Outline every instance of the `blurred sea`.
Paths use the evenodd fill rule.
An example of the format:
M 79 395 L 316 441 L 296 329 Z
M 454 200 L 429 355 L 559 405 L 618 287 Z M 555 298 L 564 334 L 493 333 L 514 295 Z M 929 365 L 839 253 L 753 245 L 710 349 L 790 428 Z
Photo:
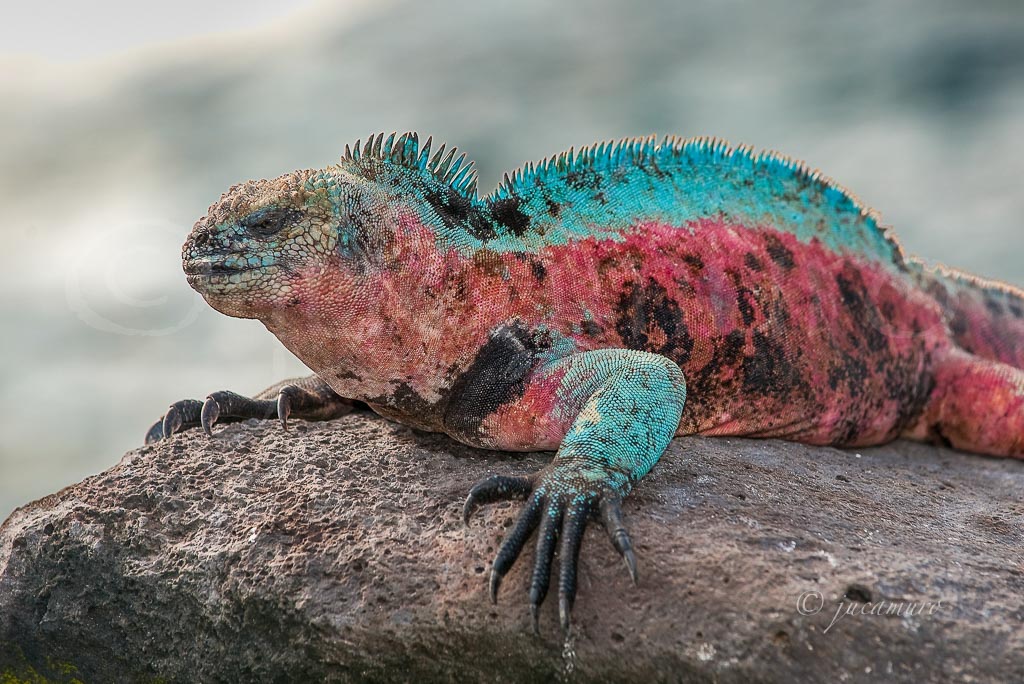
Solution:
M 185 2 L 192 26 L 211 14 L 208 31 L 176 30 L 171 19 L 118 11 L 56 12 L 61 20 L 10 23 L 0 44 L 0 439 L 0 514 L 115 463 L 172 400 L 226 388 L 249 393 L 303 368 L 260 324 L 217 315 L 189 289 L 179 268 L 180 245 L 194 220 L 233 182 L 333 163 L 346 143 L 372 132 L 412 129 L 456 144 L 478 162 L 482 193 L 496 186 L 502 172 L 567 148 L 600 140 L 642 134 L 714 135 L 802 158 L 850 188 L 894 226 L 908 251 L 1024 286 L 1024 5 L 1018 1 L 874 0 L 859 3 L 706 1 L 509 3 L 444 0 L 306 4 L 290 11 L 235 0 L 217 4 Z M 95 49 L 75 52 L 54 31 L 57 25 Z M 102 49 L 133 31 L 153 38 Z

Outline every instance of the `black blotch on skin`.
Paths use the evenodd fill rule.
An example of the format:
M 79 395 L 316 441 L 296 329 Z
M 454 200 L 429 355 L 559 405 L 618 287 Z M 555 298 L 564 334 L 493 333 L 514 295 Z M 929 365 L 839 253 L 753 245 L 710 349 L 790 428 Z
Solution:
M 468 219 L 472 210 L 472 204 L 469 199 L 455 191 L 444 187 L 436 187 L 426 190 L 424 197 L 426 201 L 434 210 L 446 227 L 451 228 L 465 223 Z
M 755 316 L 754 308 L 751 302 L 754 296 L 751 290 L 742 287 L 737 290 L 737 305 L 741 315 L 743 324 L 748 327 L 753 323 Z
M 468 232 L 474 237 L 482 241 L 485 241 L 494 238 L 497 234 L 494 225 L 481 213 L 477 211 L 470 212 L 468 220 Z
M 343 380 L 349 379 L 358 381 L 363 379 L 361 376 L 354 372 L 349 370 L 344 370 L 342 371 L 338 371 L 333 374 L 336 379 Z
M 416 392 L 407 382 L 400 382 L 391 396 L 391 404 L 404 413 L 414 414 L 424 414 L 430 412 L 433 405 Z
M 734 270 L 728 270 L 726 273 L 731 280 L 736 290 L 736 299 L 737 307 L 741 315 L 742 322 L 744 326 L 750 327 L 755 319 L 755 303 L 765 309 L 765 303 L 758 300 L 753 291 L 743 285 L 743 279 L 740 273 Z M 788 320 L 788 313 L 783 310 L 783 314 Z M 779 321 L 783 324 L 788 321 Z M 768 304 L 771 304 L 770 299 Z
M 546 269 L 543 263 L 538 260 L 532 260 L 530 264 L 531 271 L 535 279 L 539 282 L 543 282 L 546 277 Z
M 571 188 L 578 190 L 597 190 L 600 186 L 602 182 L 601 175 L 593 169 L 580 169 L 569 171 L 565 176 L 565 182 Z
M 406 381 L 395 382 L 395 389 L 389 394 L 365 399 L 365 403 L 382 416 L 397 420 L 413 428 L 431 430 L 436 429 L 438 409 L 441 402 L 431 403 L 417 393 L 413 387 Z
M 752 253 L 749 252 L 744 255 L 744 262 L 747 267 L 748 268 L 755 271 L 759 271 L 763 270 L 763 265 L 758 257 Z
M 719 348 L 720 353 L 716 353 L 716 356 L 720 362 L 721 366 L 733 366 L 738 362 L 742 355 L 746 343 L 744 333 L 738 330 L 734 330 L 724 337 Z
M 684 298 L 691 299 L 696 296 L 696 291 L 691 283 L 685 279 L 676 279 L 675 283 L 677 285 L 679 294 Z
M 951 297 L 945 286 L 935 280 L 928 280 L 925 285 L 925 291 L 937 301 L 943 309 L 949 309 L 951 306 Z
M 728 334 L 713 341 L 711 345 L 713 352 L 709 361 L 702 367 L 694 372 L 687 369 L 687 378 L 688 393 L 683 418 L 684 424 L 695 428 L 703 419 L 718 411 L 723 397 L 728 393 L 735 393 L 730 384 L 722 382 L 723 370 L 737 366 L 741 359 L 746 345 L 746 337 L 743 331 L 733 330 Z
M 764 237 L 766 248 L 770 258 L 778 265 L 787 270 L 792 269 L 795 265 L 793 252 L 782 243 L 778 236 L 770 233 L 765 233 Z
M 558 219 L 561 213 L 562 208 L 561 205 L 549 197 L 545 197 L 546 208 L 549 215 L 552 219 Z
M 851 323 L 864 340 L 868 349 L 872 352 L 877 353 L 888 349 L 888 341 L 882 330 L 884 323 L 877 309 L 869 302 L 865 300 L 864 294 L 866 289 L 859 272 L 854 267 L 847 267 L 834 278 L 844 305 L 851 317 Z
M 845 353 L 843 359 L 830 368 L 828 378 L 829 386 L 832 391 L 839 391 L 841 384 L 850 395 L 856 395 L 863 386 L 868 374 L 867 364 L 861 359 Z
M 488 340 L 478 351 L 472 362 L 454 381 L 451 387 L 443 421 L 446 430 L 454 437 L 471 438 L 479 436 L 480 424 L 501 406 L 520 398 L 525 391 L 527 378 L 533 366 L 535 355 L 543 346 L 544 341 L 535 339 L 530 330 L 520 321 L 498 327 L 491 333 Z
M 494 225 L 483 213 L 473 206 L 471 200 L 452 189 L 445 186 L 427 188 L 424 192 L 424 198 L 447 228 L 463 227 L 476 239 L 484 241 L 494 238 L 497 234 Z
M 930 399 L 935 386 L 935 377 L 930 373 L 922 373 L 916 372 L 916 368 L 911 368 L 903 377 L 897 379 L 905 381 L 901 388 L 904 393 L 902 410 L 899 418 L 890 433 L 891 437 L 896 438 L 912 425 L 916 423 L 924 412 Z
M 851 412 L 851 413 L 845 416 L 841 425 L 834 437 L 835 443 L 840 445 L 853 443 L 863 430 L 858 416 Z
M 585 334 L 593 337 L 598 335 L 604 330 L 592 320 L 585 320 L 580 323 L 580 327 Z
M 956 314 L 949 322 L 950 330 L 957 339 L 959 344 L 963 347 L 963 343 L 961 340 L 967 333 L 969 328 L 967 318 L 960 314 Z M 967 351 L 971 351 L 969 348 Z
M 491 214 L 495 223 L 504 227 L 511 233 L 517 236 L 521 236 L 528 230 L 530 223 L 530 218 L 521 208 L 522 201 L 519 197 L 514 196 L 497 200 L 491 203 Z
M 626 260 L 630 258 L 628 255 L 618 255 L 613 254 L 600 257 L 597 263 L 597 271 L 599 275 L 603 276 L 612 271 L 628 267 Z
M 990 292 L 986 292 L 984 296 L 984 303 L 989 312 L 996 316 L 1001 316 L 1005 313 L 1002 305 Z
M 744 391 L 751 394 L 763 395 L 770 394 L 784 397 L 801 384 L 798 371 L 787 357 L 785 347 L 762 332 L 754 331 L 752 338 L 754 350 L 752 355 L 744 357 L 742 367 L 744 376 L 743 383 Z
M 672 172 L 669 168 L 665 168 L 658 164 L 656 159 L 649 159 L 644 165 L 644 171 L 653 178 L 658 179 L 663 179 L 669 176 Z
M 651 277 L 645 287 L 631 282 L 622 293 L 616 308 L 617 315 L 616 330 L 628 348 L 647 351 L 667 356 L 681 365 L 688 361 L 693 349 L 694 341 L 686 325 L 680 306 L 656 280 Z M 658 328 L 664 333 L 665 343 L 658 345 L 651 343 L 649 333 L 654 328 Z
M 700 256 L 695 254 L 686 254 L 682 256 L 682 260 L 688 265 L 693 273 L 698 273 L 704 269 L 704 263 Z

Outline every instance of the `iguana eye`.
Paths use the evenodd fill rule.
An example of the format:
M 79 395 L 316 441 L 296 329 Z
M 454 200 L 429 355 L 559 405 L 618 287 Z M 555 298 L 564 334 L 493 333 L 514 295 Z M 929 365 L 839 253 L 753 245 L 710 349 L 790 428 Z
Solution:
M 268 237 L 278 233 L 299 218 L 302 213 L 294 209 L 280 208 L 268 208 L 253 213 L 243 219 L 239 224 L 255 237 Z

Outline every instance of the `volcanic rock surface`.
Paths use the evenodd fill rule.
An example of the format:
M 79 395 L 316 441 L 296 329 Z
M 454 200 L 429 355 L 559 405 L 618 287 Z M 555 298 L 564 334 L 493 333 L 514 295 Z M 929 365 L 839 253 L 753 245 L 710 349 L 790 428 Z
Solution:
M 769 440 L 679 438 L 623 506 L 639 559 L 640 583 L 635 588 L 599 524 L 592 524 L 584 541 L 572 635 L 564 640 L 557 623 L 555 588 L 542 610 L 540 638 L 532 634 L 526 592 L 533 553 L 532 542 L 503 584 L 498 606 L 488 602 L 486 586 L 491 561 L 519 506 L 509 503 L 483 508 L 466 528 L 461 521 L 461 503 L 472 484 L 491 473 L 525 474 L 542 466 L 551 455 L 486 453 L 361 412 L 326 424 L 296 422 L 291 431 L 255 421 L 218 428 L 212 440 L 197 430 L 130 452 L 113 468 L 15 511 L 0 529 L 0 681 L 263 681 L 368 680 L 533 681 L 555 677 L 565 680 L 773 681 L 978 680 L 1024 681 L 1024 464 L 903 442 L 874 449 L 836 450 Z

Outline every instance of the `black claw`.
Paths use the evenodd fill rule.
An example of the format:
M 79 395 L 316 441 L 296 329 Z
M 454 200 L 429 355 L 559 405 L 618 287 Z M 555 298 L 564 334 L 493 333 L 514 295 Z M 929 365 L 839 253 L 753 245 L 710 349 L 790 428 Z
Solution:
M 534 497 L 523 509 L 516 523 L 504 540 L 495 558 L 492 567 L 490 586 L 491 601 L 496 603 L 498 590 L 502 579 L 515 562 L 530 535 L 537 525 L 540 517 L 541 505 L 541 497 Z
M 574 505 L 568 509 L 565 515 L 561 536 L 561 542 L 559 551 L 560 561 L 559 594 L 559 615 L 563 632 L 568 632 L 570 625 L 571 613 L 577 589 L 577 566 L 579 553 L 589 511 L 589 506 L 585 503 Z
M 492 567 L 489 584 L 489 594 L 492 604 L 496 604 L 498 591 L 503 577 L 503 573 L 499 573 L 496 567 Z
M 623 558 L 625 562 L 633 584 L 635 587 L 638 583 L 637 561 L 634 552 L 630 549 L 623 552 Z
M 283 388 L 278 395 L 277 404 L 277 415 L 280 421 L 283 430 L 287 431 L 288 427 L 288 419 L 291 413 L 291 403 L 290 394 L 285 390 L 288 388 Z
M 530 610 L 531 612 L 532 626 L 534 635 L 538 636 L 540 635 L 539 624 L 539 606 L 535 603 L 531 602 Z
M 182 430 L 199 425 L 202 403 L 196 400 L 187 399 L 175 402 L 168 409 L 161 423 L 161 430 L 163 438 L 168 438 Z M 150 434 L 155 432 L 155 427 L 150 429 Z
M 536 616 L 539 607 L 545 599 L 549 588 L 551 566 L 557 544 L 559 529 L 562 523 L 562 511 L 556 507 L 547 507 L 544 513 L 538 528 L 535 562 L 529 595 L 531 610 Z
M 164 417 L 162 425 L 163 438 L 170 438 L 183 425 L 183 419 L 178 408 L 171 406 L 168 410 Z
M 201 412 L 201 425 L 204 431 L 207 435 L 212 437 L 212 428 L 219 418 L 220 412 L 220 407 L 218 401 L 212 396 L 208 396 L 204 403 Z
M 631 540 L 623 521 L 621 509 L 621 498 L 609 496 L 603 499 L 601 505 L 601 513 L 602 521 L 613 545 L 623 558 L 632 581 L 635 586 L 638 582 L 637 563 Z
M 463 522 L 468 526 L 470 517 L 477 507 L 483 504 L 512 499 L 524 499 L 531 493 L 533 486 L 533 478 L 509 476 L 494 475 L 479 482 L 472 488 L 467 497 L 463 510 Z
M 143 442 L 148 445 L 159 441 L 164 438 L 163 425 L 163 417 L 162 417 L 152 425 L 147 431 Z

